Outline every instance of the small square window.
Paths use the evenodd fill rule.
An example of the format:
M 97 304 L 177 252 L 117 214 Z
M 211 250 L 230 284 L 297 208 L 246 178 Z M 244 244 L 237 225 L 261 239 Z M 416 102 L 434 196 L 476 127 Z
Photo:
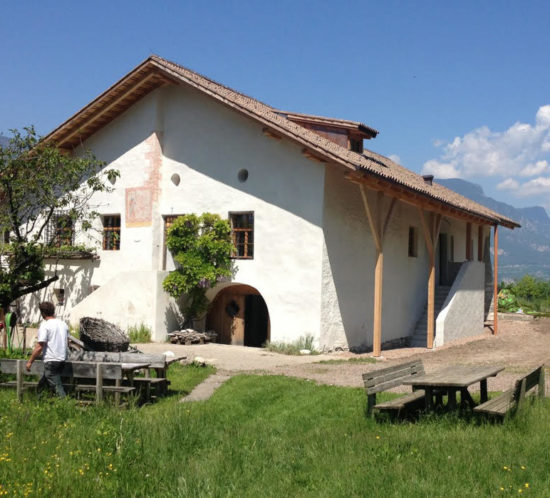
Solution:
M 408 240 L 408 256 L 411 257 L 417 257 L 418 255 L 418 231 L 416 227 L 409 227 Z
M 74 227 L 73 220 L 69 214 L 55 214 L 51 220 L 48 229 L 49 233 L 48 240 L 50 244 L 56 247 L 66 246 L 70 246 L 74 245 Z
M 234 247 L 234 251 L 232 257 L 236 259 L 253 259 L 254 253 L 254 212 L 236 212 L 229 215 L 232 231 L 232 236 Z
M 107 216 L 103 216 L 102 220 L 103 222 L 103 244 L 102 246 L 103 250 L 113 250 L 115 251 L 120 250 L 121 220 L 120 215 L 109 215 Z

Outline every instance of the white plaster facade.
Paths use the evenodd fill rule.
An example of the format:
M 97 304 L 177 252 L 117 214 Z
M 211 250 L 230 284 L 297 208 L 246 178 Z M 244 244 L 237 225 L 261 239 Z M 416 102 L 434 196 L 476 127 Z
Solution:
M 94 242 L 98 248 L 99 261 L 63 262 L 58 266 L 59 283 L 26 300 L 29 321 L 34 321 L 31 308 L 38 300 L 53 298 L 53 287 L 65 289 L 64 305 L 60 305 L 57 313 L 75 323 L 83 316 L 97 316 L 119 324 L 122 328 L 143 323 L 151 328 L 154 340 L 163 341 L 167 333 L 178 328 L 177 304 L 161 289 L 165 266 L 163 216 L 179 214 L 213 212 L 226 218 L 229 212 L 254 211 L 254 260 L 235 260 L 234 282 L 257 288 L 268 306 L 271 341 L 289 342 L 306 335 L 313 336 L 318 347 L 331 349 L 335 347 L 365 349 L 373 345 L 373 301 L 375 248 L 357 185 L 345 179 L 342 170 L 333 165 L 316 162 L 303 155 L 301 147 L 288 139 L 273 139 L 262 132 L 262 125 L 188 86 L 166 86 L 153 91 L 83 142 L 82 149 L 90 149 L 111 168 L 121 171 L 112 193 L 95 195 L 91 203 L 102 215 L 121 215 L 120 251 L 101 251 L 101 223 L 98 219 Z M 409 336 L 427 301 L 428 256 L 421 233 L 418 211 L 414 206 L 398 200 L 386 233 L 383 299 L 383 342 Z M 441 231 L 454 236 L 454 261 L 465 260 L 465 222 L 444 218 Z M 128 212 L 128 192 L 134 188 L 144 192 L 146 220 L 131 221 Z M 417 257 L 408 256 L 408 232 L 411 225 L 419 230 Z M 445 337 L 454 337 L 451 321 L 445 323 Z M 237 174 L 244 168 L 249 172 L 247 181 L 241 183 Z M 181 179 L 177 186 L 172 180 L 175 174 Z M 476 247 L 477 230 L 471 233 Z M 208 293 L 213 299 L 218 289 Z

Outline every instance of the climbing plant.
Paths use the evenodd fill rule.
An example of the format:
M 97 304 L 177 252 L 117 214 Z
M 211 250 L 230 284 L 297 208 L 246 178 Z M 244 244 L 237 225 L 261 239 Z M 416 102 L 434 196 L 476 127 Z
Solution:
M 219 282 L 231 275 L 231 255 L 233 248 L 231 237 L 231 229 L 228 221 L 215 214 L 205 213 L 201 215 L 191 214 L 178 217 L 167 231 L 167 247 L 171 252 L 177 265 L 176 269 L 170 272 L 163 282 L 164 289 L 174 298 L 184 297 L 185 304 L 182 311 L 187 321 L 197 318 L 207 310 L 208 302 L 206 295 L 207 290 L 213 287 Z

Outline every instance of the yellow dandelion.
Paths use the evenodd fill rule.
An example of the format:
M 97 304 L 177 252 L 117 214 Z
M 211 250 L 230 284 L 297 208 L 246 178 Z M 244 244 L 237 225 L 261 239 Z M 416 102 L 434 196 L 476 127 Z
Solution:
M 524 487 L 525 485 L 525 488 L 529 488 L 529 483 L 525 483 Z

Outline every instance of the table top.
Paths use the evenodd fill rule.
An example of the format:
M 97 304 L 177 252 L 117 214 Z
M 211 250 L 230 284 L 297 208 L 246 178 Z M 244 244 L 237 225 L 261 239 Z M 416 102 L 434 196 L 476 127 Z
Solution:
M 501 366 L 472 366 L 459 365 L 455 366 L 449 366 L 432 373 L 414 376 L 403 382 L 403 384 L 417 386 L 460 387 L 466 387 L 470 385 L 496 375 L 505 368 Z

